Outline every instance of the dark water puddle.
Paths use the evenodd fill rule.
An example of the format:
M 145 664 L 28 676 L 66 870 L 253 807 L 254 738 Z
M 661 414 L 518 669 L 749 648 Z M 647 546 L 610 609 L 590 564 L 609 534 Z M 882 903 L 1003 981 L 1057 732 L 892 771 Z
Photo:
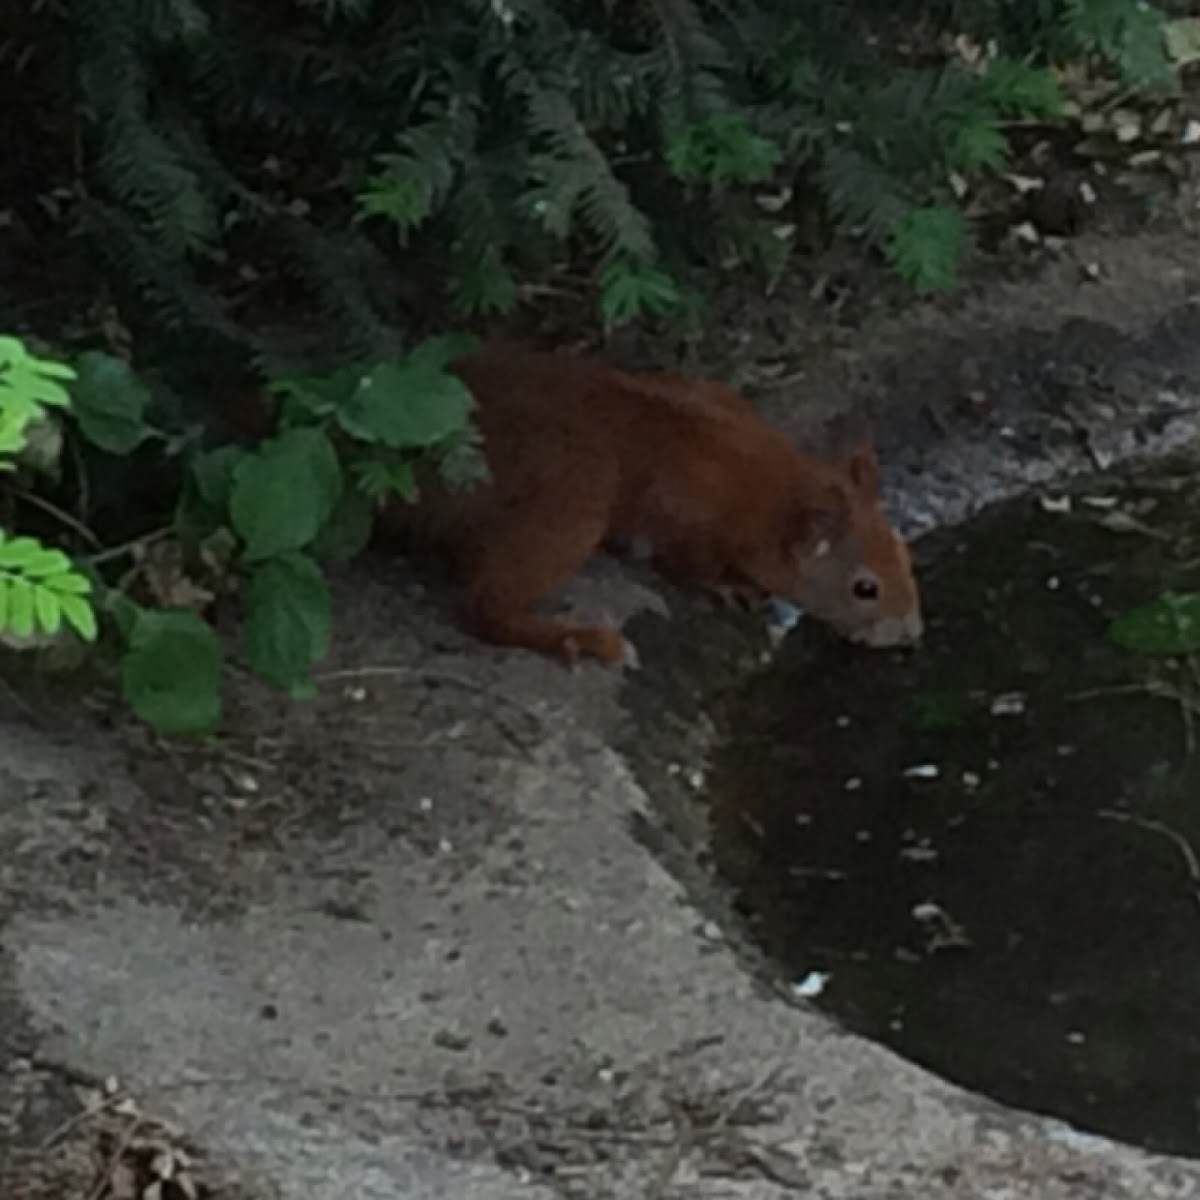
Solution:
M 1112 645 L 1103 635 L 1110 618 L 1165 591 L 1200 589 L 1200 483 L 1194 466 L 1176 464 L 1149 475 L 1093 480 L 1076 488 L 1070 513 L 1048 512 L 1033 499 L 1004 505 L 921 548 L 930 628 L 925 648 L 910 656 L 855 650 L 807 628 L 788 641 L 775 664 L 739 697 L 712 766 L 713 852 L 759 945 L 797 982 L 815 971 L 829 973 L 818 1002 L 850 1026 L 960 1084 L 1002 1100 L 1155 1149 L 1200 1155 L 1200 814 L 1200 760 L 1192 750 L 1191 701 L 1200 709 L 1200 675 L 1189 662 L 1150 661 Z M 1117 508 L 1093 507 L 1085 499 L 1120 500 Z

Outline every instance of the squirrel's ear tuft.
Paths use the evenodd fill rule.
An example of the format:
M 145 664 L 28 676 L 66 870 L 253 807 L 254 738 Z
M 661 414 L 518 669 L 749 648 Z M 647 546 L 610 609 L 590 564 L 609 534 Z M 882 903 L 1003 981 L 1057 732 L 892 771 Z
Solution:
M 864 442 L 842 463 L 842 467 L 860 497 L 873 504 L 879 500 L 881 491 L 881 479 L 877 455 L 870 443 Z

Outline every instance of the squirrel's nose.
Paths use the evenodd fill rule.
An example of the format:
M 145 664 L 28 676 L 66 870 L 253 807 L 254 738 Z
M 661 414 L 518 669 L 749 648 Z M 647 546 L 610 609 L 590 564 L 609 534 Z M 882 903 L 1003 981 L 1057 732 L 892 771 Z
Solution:
M 924 623 L 919 611 L 913 611 L 903 615 L 883 617 L 864 628 L 855 640 L 875 648 L 887 648 L 914 645 L 921 640 L 924 630 Z

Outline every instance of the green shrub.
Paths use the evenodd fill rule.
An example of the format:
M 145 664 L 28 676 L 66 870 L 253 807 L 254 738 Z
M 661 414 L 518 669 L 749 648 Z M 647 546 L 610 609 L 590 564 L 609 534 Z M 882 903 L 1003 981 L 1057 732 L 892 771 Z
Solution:
M 23 154 L 42 168 L 38 198 L 88 254 L 79 273 L 91 282 L 94 260 L 138 333 L 171 334 L 193 354 L 199 342 L 254 356 L 265 366 L 312 365 L 317 341 L 326 361 L 376 362 L 396 354 L 445 304 L 465 315 L 507 311 L 520 299 L 522 283 L 567 267 L 588 272 L 607 322 L 666 312 L 696 299 L 706 270 L 736 261 L 775 270 L 794 248 L 793 206 L 777 197 L 817 193 L 841 234 L 861 238 L 919 287 L 947 287 L 970 238 L 946 179 L 1003 165 L 1009 117 L 1053 117 L 1061 103 L 1050 63 L 1094 54 L 1140 86 L 1168 80 L 1159 11 L 1136 0 L 944 0 L 940 3 L 803 0 L 635 0 L 584 5 L 575 0 L 443 0 L 437 5 L 328 0 L 269 6 L 189 0 L 77 0 L 32 8 L 14 34 L 12 101 L 30 118 L 9 120 L 15 137 L 39 141 Z M 970 65 L 947 49 L 955 35 L 996 49 Z M 322 338 L 293 327 L 301 309 L 318 311 Z M 83 123 L 45 118 L 77 101 Z
M 445 337 L 421 343 L 405 357 L 364 370 L 281 378 L 271 385 L 282 401 L 279 432 L 261 445 L 206 448 L 194 440 L 184 444 L 185 477 L 171 533 L 181 548 L 181 564 L 201 563 L 216 542 L 226 547 L 219 572 L 244 584 L 246 604 L 242 649 L 249 666 L 267 683 L 296 697 L 312 695 L 311 668 L 327 651 L 333 615 L 321 562 L 346 560 L 362 548 L 369 536 L 374 505 L 395 495 L 412 499 L 423 461 L 439 469 L 452 486 L 486 477 L 470 427 L 471 396 L 446 364 L 473 344 L 469 338 Z M 89 554 L 76 565 L 63 551 L 0 528 L 0 635 L 20 647 L 35 635 L 54 637 L 67 625 L 88 642 L 97 639 L 97 613 L 108 618 L 121 651 L 121 686 L 135 713 L 164 733 L 211 733 L 220 723 L 224 652 L 221 640 L 202 614 L 214 593 L 193 583 L 179 593 L 192 604 L 154 598 L 143 604 L 121 587 L 138 573 L 105 576 L 163 532 Z M 71 418 L 66 433 L 110 454 L 126 457 L 147 441 L 171 441 L 148 421 L 151 390 L 123 361 L 95 351 L 80 354 L 74 366 L 32 356 L 17 338 L 0 338 L 0 468 L 14 472 L 28 429 L 54 409 Z M 71 515 L 41 504 L 71 534 L 87 530 Z M 75 396 L 69 397 L 62 382 L 73 381 Z

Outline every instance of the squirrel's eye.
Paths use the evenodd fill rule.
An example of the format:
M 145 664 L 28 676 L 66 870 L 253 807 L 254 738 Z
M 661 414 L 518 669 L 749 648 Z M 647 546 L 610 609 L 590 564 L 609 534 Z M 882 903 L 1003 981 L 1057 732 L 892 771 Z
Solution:
M 863 577 L 855 580 L 852 586 L 852 592 L 855 598 L 864 601 L 871 601 L 877 599 L 879 592 L 879 585 L 875 579 L 868 577 Z

